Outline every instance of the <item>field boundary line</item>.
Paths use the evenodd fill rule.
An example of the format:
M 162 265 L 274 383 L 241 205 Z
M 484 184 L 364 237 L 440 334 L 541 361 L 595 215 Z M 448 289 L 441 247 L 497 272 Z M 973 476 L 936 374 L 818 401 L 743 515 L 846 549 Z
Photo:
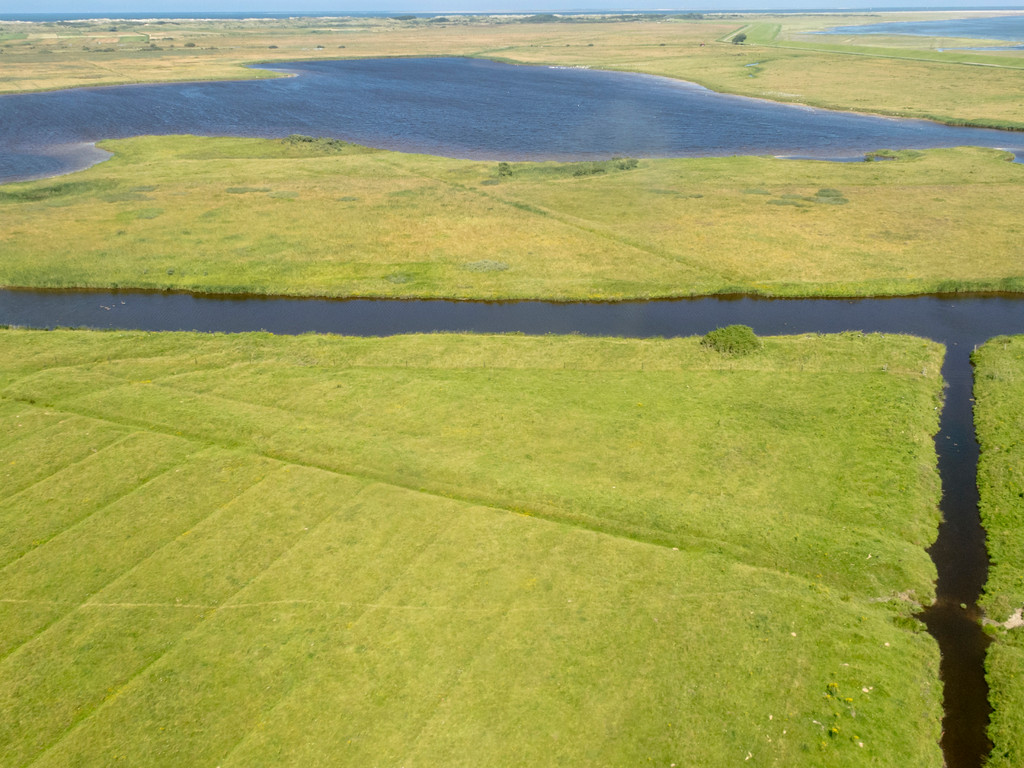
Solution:
M 615 243 L 663 260 L 671 264 L 688 266 L 699 276 L 708 279 L 717 277 L 724 281 L 741 279 L 735 276 L 710 271 L 707 266 L 693 261 L 680 254 L 659 251 L 649 245 L 641 244 L 600 229 L 598 224 L 587 219 L 582 219 L 538 204 L 522 202 L 516 203 L 480 190 L 470 188 L 462 184 L 436 177 L 422 171 L 398 166 L 385 158 L 378 158 L 377 162 L 386 164 L 397 170 L 404 171 L 470 195 L 500 204 L 523 213 L 550 219 L 567 228 Z
M 774 568 L 749 562 L 745 548 L 733 542 L 689 533 L 656 530 L 615 520 L 599 518 L 583 512 L 573 512 L 556 506 L 540 505 L 509 505 L 464 488 L 455 487 L 441 488 L 410 484 L 392 475 L 363 466 L 334 467 L 309 461 L 285 452 L 266 451 L 250 442 L 245 444 L 222 442 L 214 436 L 191 433 L 178 434 L 169 427 L 132 420 L 121 422 L 87 411 L 83 414 L 101 420 L 183 438 L 204 446 L 212 446 L 259 456 L 286 464 L 385 485 L 473 506 L 526 517 L 533 517 L 554 524 L 569 526 L 612 537 L 652 546 L 704 552 L 710 543 L 717 551 L 717 556 L 757 569 L 778 573 Z M 269 411 L 278 411 L 294 418 L 296 413 L 279 407 L 245 402 L 222 396 L 205 393 L 198 395 L 186 389 L 190 396 L 223 400 Z M 173 392 L 178 388 L 154 382 L 150 385 Z M 789 574 L 802 581 L 808 580 L 798 574 Z M 865 527 L 865 533 L 873 533 L 873 529 Z
M 264 452 L 254 445 L 222 442 L 213 437 L 191 433 L 178 434 L 169 427 L 130 420 L 122 423 L 84 410 L 81 415 L 121 425 L 130 425 L 136 429 L 148 429 L 158 433 L 184 438 L 198 444 L 242 452 L 293 465 L 353 478 L 372 481 L 397 488 L 512 514 L 540 519 L 550 522 L 589 530 L 596 533 L 661 547 L 684 546 L 688 549 L 698 550 L 697 542 L 710 542 L 737 559 L 739 550 L 729 542 L 690 535 L 674 538 L 668 533 L 596 519 L 588 515 L 534 507 L 510 507 L 502 506 L 489 499 L 468 494 L 462 489 L 436 489 L 404 483 L 390 475 L 364 467 L 337 468 L 302 460 L 285 453 Z M 174 391 L 170 386 L 154 385 Z M 243 402 L 224 398 L 227 402 Z M 211 394 L 203 397 L 219 397 Z M 289 410 L 282 412 L 293 415 Z
M 530 608 L 477 607 L 471 608 L 454 605 L 419 605 L 357 601 L 328 600 L 300 598 L 218 604 L 210 603 L 126 602 L 91 601 L 84 603 L 64 601 L 0 597 L 0 604 L 70 606 L 77 610 L 92 609 L 179 609 L 213 611 L 247 610 L 277 606 L 303 606 L 357 608 L 403 612 L 444 612 L 473 614 L 506 613 L 539 613 L 563 610 L 563 606 L 550 606 Z M 709 595 L 745 594 L 748 590 L 735 589 L 686 593 L 673 593 L 673 599 L 690 600 L 703 600 Z M 618 611 L 618 607 L 608 605 L 603 607 L 608 611 Z M 587 605 L 582 601 L 576 600 L 572 606 Z M 889 598 L 873 598 L 880 603 Z

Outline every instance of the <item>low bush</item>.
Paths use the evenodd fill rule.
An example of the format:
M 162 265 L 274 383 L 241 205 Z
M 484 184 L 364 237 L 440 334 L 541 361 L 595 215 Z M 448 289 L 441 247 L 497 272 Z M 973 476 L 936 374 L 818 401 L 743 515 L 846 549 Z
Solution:
M 745 325 L 731 325 L 726 327 L 713 330 L 702 337 L 701 344 L 725 355 L 739 356 L 750 354 L 762 348 L 762 343 L 751 328 Z
M 324 152 L 339 152 L 343 151 L 351 145 L 347 142 L 337 139 L 322 137 L 316 137 L 298 134 L 292 134 L 281 141 L 287 145 L 296 146 L 300 146 Z

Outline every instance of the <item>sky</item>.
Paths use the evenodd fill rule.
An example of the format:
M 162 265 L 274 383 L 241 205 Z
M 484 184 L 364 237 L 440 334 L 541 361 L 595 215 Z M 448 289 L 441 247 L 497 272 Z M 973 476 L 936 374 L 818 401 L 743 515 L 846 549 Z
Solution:
M 664 10 L 683 11 L 811 9 L 824 10 L 907 8 L 973 8 L 978 9 L 1023 7 L 1024 0 L 888 0 L 801 0 L 0 0 L 0 14 L 45 13 L 90 14 L 126 13 L 253 12 L 312 13 L 379 12 L 510 12 L 592 10 Z

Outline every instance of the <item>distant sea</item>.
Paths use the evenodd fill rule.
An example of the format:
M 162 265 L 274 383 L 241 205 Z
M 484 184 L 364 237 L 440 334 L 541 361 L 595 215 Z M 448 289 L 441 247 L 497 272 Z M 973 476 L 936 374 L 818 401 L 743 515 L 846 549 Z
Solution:
M 297 12 L 293 11 L 271 12 L 262 11 L 216 12 L 211 11 L 182 13 L 168 12 L 147 13 L 97 10 L 83 13 L 0 13 L 0 21 L 45 22 L 71 22 L 97 19 L 142 20 L 187 20 L 210 19 L 218 20 L 312 18 L 346 18 L 350 17 L 383 18 L 402 16 L 429 18 L 447 15 L 465 16 L 470 15 L 494 16 L 503 15 L 529 15 L 534 11 L 504 12 L 482 12 L 476 13 L 458 12 L 358 11 L 336 12 Z M 714 9 L 702 10 L 688 8 L 684 10 L 651 10 L 647 11 L 604 9 L 557 11 L 557 15 L 566 16 L 596 14 L 616 14 L 666 16 L 697 13 L 716 14 L 728 13 L 797 14 L 837 13 L 836 8 L 806 9 Z M 912 11 L 1003 11 L 1024 10 L 1024 6 L 972 6 L 958 7 L 877 7 L 866 9 L 841 9 L 847 13 L 866 13 Z

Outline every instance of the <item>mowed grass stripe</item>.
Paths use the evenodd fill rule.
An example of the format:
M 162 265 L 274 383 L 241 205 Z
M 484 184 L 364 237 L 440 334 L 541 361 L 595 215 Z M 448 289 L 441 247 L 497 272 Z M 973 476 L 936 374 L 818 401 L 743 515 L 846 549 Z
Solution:
M 400 573 L 389 594 L 411 606 L 426 601 L 443 604 L 436 610 L 397 611 L 378 608 L 336 629 L 341 639 L 317 651 L 316 670 L 227 756 L 215 758 L 219 765 L 366 764 L 383 755 L 406 764 L 479 764 L 481 751 L 492 763 L 546 763 L 559 754 L 587 759 L 579 744 L 593 743 L 593 754 L 609 764 L 631 764 L 621 743 L 640 742 L 630 757 L 680 753 L 689 718 L 700 717 L 710 733 L 719 733 L 731 714 L 756 734 L 748 746 L 762 746 L 762 732 L 796 741 L 819 729 L 811 719 L 825 719 L 824 695 L 798 687 L 790 692 L 791 706 L 747 718 L 773 680 L 787 680 L 786 665 L 835 677 L 864 706 L 862 739 L 881 737 L 889 728 L 867 696 L 852 689 L 852 680 L 875 684 L 867 646 L 876 644 L 879 627 L 888 639 L 899 634 L 871 608 L 859 653 L 854 646 L 832 667 L 813 664 L 843 643 L 833 630 L 850 609 L 832 597 L 809 624 L 788 621 L 784 605 L 750 600 L 751 591 L 735 592 L 725 619 L 720 595 L 738 566 L 720 562 L 704 596 L 688 589 L 707 575 L 707 559 L 578 531 L 566 532 L 557 525 L 426 497 L 419 505 L 445 507 L 450 534 L 438 541 L 435 524 L 428 526 L 432 557 L 419 560 L 415 571 L 377 563 L 378 570 Z M 728 690 L 730 661 L 719 658 L 723 622 L 748 623 L 762 626 L 747 648 L 737 650 L 751 689 Z M 689 673 L 665 676 L 664 659 L 681 653 L 716 657 L 707 675 L 721 680 L 722 689 L 708 689 Z M 298 634 L 311 608 L 279 606 L 263 620 L 293 621 Z M 493 610 L 455 624 L 447 606 L 468 601 L 471 606 L 486 602 Z M 324 553 L 357 579 L 360 560 L 343 549 Z M 633 598 L 637 587 L 665 597 L 651 605 Z M 678 731 L 660 720 L 643 723 L 668 706 Z M 643 648 L 659 660 L 658 675 L 646 674 L 652 662 L 635 654 Z M 762 575 L 745 568 L 750 585 L 766 586 Z M 701 764 L 732 764 L 735 754 L 727 753 Z M 260 586 L 277 585 L 281 573 L 267 573 Z M 397 491 L 406 508 L 415 501 L 409 491 Z M 617 694 L 621 687 L 637 689 L 634 700 Z M 388 509 L 383 504 L 374 517 L 388 523 Z M 329 605 L 322 606 L 323 618 L 339 619 Z M 321 581 L 312 577 L 304 583 L 315 592 Z M 303 589 L 299 578 L 286 582 L 290 589 Z M 295 567 L 300 568 L 306 558 L 295 552 Z M 896 704 L 919 706 L 910 697 Z M 808 765 L 823 758 L 811 753 Z M 702 754 L 701 743 L 688 748 Z
M 0 761 L 6 766 L 31 765 L 66 731 L 91 714 L 103 701 L 116 694 L 131 677 L 149 664 L 199 621 L 203 611 L 195 608 L 174 610 L 137 608 L 114 611 L 76 610 L 62 618 L 0 666 L 0 707 L 5 714 L 0 720 Z M 101 764 L 110 759 L 109 754 L 100 759 Z
M 473 502 L 502 506 L 502 501 L 471 486 L 440 484 L 430 478 L 424 468 L 403 467 L 404 472 L 393 471 L 394 458 L 382 465 L 361 462 L 349 464 L 337 460 L 362 448 L 373 450 L 374 446 L 362 436 L 346 431 L 339 421 L 337 429 L 324 431 L 320 428 L 326 420 L 322 417 L 297 414 L 282 408 L 262 405 L 218 395 L 198 394 L 147 381 L 107 390 L 100 395 L 60 401 L 62 409 L 78 410 L 92 418 L 105 419 L 132 428 L 145 428 L 234 449 L 250 450 L 276 460 L 382 482 Z M 699 548 L 709 544 L 705 537 L 680 534 L 671 537 L 656 527 L 607 519 L 545 501 L 511 504 L 512 511 L 543 516 L 619 536 Z M 713 540 L 712 545 L 729 550 L 740 558 L 743 552 L 723 541 Z M 309 441 L 315 431 L 328 441 L 311 447 Z M 329 463 L 321 463 L 323 455 L 337 457 Z M 152 413 L 164 416 L 160 421 L 152 420 Z
M 72 397 L 78 394 L 100 392 L 107 388 L 120 386 L 124 381 L 112 375 L 108 369 L 97 367 L 93 362 L 83 365 L 48 368 L 42 372 L 26 375 L 8 384 L 3 391 L 3 396 L 32 404 L 48 406 L 62 399 Z
M 204 729 L 183 734 L 181 728 L 168 728 L 154 740 L 174 739 L 174 748 L 155 762 L 167 764 L 217 758 L 221 732 L 230 735 L 270 710 L 290 687 L 302 679 L 306 658 L 315 656 L 305 646 L 305 635 L 311 636 L 310 647 L 321 647 L 321 630 L 312 627 L 302 634 L 302 641 L 290 637 L 268 644 L 279 631 L 265 624 L 267 616 L 296 614 L 348 619 L 349 626 L 374 609 L 389 585 L 380 585 L 367 596 L 374 603 L 345 606 L 273 601 L 263 602 L 257 584 L 275 582 L 284 562 L 303 574 L 306 567 L 306 553 L 312 540 L 325 541 L 332 551 L 338 547 L 330 529 L 361 516 L 366 505 L 360 482 L 313 470 L 289 466 L 276 473 L 277 487 L 262 490 L 249 508 L 252 537 L 276 533 L 265 524 L 270 515 L 283 518 L 275 526 L 300 512 L 323 517 L 320 523 L 297 529 L 293 519 L 278 533 L 288 533 L 295 543 L 266 565 L 251 569 L 255 576 L 221 605 L 225 610 L 208 612 L 208 620 L 177 642 L 164 658 L 139 674 L 139 679 L 66 736 L 73 746 L 58 745 L 40 764 L 60 764 L 66 748 L 79 755 L 83 743 L 105 745 L 117 740 L 117 732 L 139 730 L 140 709 L 162 722 L 177 723 L 191 719 L 196 711 L 204 711 Z M 146 573 L 138 573 L 105 591 L 103 599 L 154 599 L 152 591 L 164 583 L 158 567 Z M 388 541 L 400 539 L 409 526 L 406 514 L 388 515 L 383 533 Z M 411 542 L 403 549 L 397 540 L 389 550 L 398 556 L 390 561 L 406 559 L 413 562 L 422 555 L 423 541 Z M 162 699 L 158 711 L 145 711 L 153 683 L 165 685 L 174 691 Z M 181 558 L 202 560 L 206 545 L 198 544 L 199 554 Z M 311 586 L 318 582 L 306 574 L 302 582 Z M 234 646 L 230 653 L 219 645 L 224 641 Z M 279 677 L 284 675 L 289 682 L 282 689 Z M 443 531 L 443 520 L 435 523 L 438 532 Z M 208 663 L 203 661 L 203 653 L 212 653 Z M 360 565 L 369 565 L 369 552 Z M 189 562 L 183 562 L 183 571 L 189 572 Z M 268 676 L 276 681 L 266 687 Z
M 112 698 L 118 695 L 206 615 L 243 587 L 308 529 L 302 522 L 312 522 L 323 513 L 323 500 L 313 497 L 313 485 L 300 469 L 293 478 L 288 467 L 279 469 L 238 494 L 89 599 L 59 624 L 26 645 L 0 665 L 0 680 L 7 678 L 11 699 L 0 705 L 16 721 L 34 719 L 37 731 L 34 743 L 22 746 L 46 749 Z M 204 470 L 224 484 L 247 471 L 266 474 L 268 462 L 239 462 L 237 456 L 202 462 Z M 328 484 L 332 493 L 352 493 L 358 486 L 330 476 Z M 48 712 L 48 724 L 41 722 L 39 710 L 58 693 L 63 705 Z M 110 628 L 141 621 L 141 626 L 126 632 L 110 633 Z M 179 481 L 186 487 L 196 483 L 195 477 L 184 477 Z M 59 693 L 47 684 L 54 680 L 61 686 Z M 114 669 L 107 665 L 120 657 L 121 663 Z M 97 632 L 108 632 L 101 640 L 93 636 Z M 15 744 L 10 733 L 3 743 Z M 135 667 L 126 663 L 126 659 L 136 659 Z M 188 521 L 183 510 L 178 518 Z
M 233 456 L 218 457 L 211 451 L 201 451 L 178 466 L 148 480 L 129 493 L 68 528 L 0 571 L 0 596 L 5 600 L 52 605 L 57 609 L 34 613 L 35 620 L 19 622 L 1 633 L 4 664 L 11 663 L 17 648 L 45 630 L 54 619 L 70 613 L 113 580 L 134 567 L 199 521 L 208 516 L 261 478 L 266 472 L 249 459 L 240 464 Z M 237 467 L 225 482 L 205 482 L 223 465 Z
M 32 409 L 15 412 L 5 425 L 5 438 L 0 448 L 0 498 L 7 498 L 96 453 L 123 438 L 130 430 L 118 425 L 69 413 Z
M 693 394 L 673 392 L 679 374 L 653 372 L 644 374 L 556 371 L 553 375 L 526 371 L 417 371 L 395 370 L 348 370 L 311 391 L 292 387 L 307 402 L 330 407 L 332 418 L 299 412 L 276 415 L 292 423 L 272 439 L 286 451 L 279 456 L 471 501 L 569 521 L 609 532 L 677 546 L 721 548 L 736 557 L 772 567 L 795 556 L 803 573 L 828 572 L 830 550 L 805 539 L 793 546 L 801 550 L 776 558 L 771 540 L 798 538 L 827 520 L 842 526 L 831 531 L 834 549 L 865 560 L 874 548 L 878 570 L 896 569 L 928 541 L 935 522 L 907 514 L 887 523 L 884 535 L 873 528 L 891 513 L 891 504 L 910 504 L 902 466 L 917 461 L 925 472 L 931 447 L 926 440 L 904 455 L 876 456 L 836 437 L 845 430 L 859 432 L 869 444 L 890 443 L 896 435 L 909 436 L 911 409 L 881 425 L 875 417 L 875 401 L 892 383 L 882 371 L 856 374 L 863 379 L 856 398 L 837 397 L 823 420 L 807 410 L 812 391 L 797 384 L 817 377 L 819 386 L 836 387 L 851 375 L 779 374 L 770 381 L 744 371 L 720 374 L 695 370 L 685 379 Z M 241 390 L 268 403 L 284 388 L 285 368 L 223 377 L 190 377 L 189 388 L 235 399 Z M 828 454 L 829 474 L 809 472 L 796 485 L 764 479 L 754 494 L 744 486 L 744 473 L 773 452 L 788 456 L 797 466 L 812 466 Z M 828 499 L 828 483 L 855 484 L 863 477 L 889 477 L 887 486 L 899 491 L 894 499 L 859 495 L 857 506 L 807 504 L 807 497 Z M 680 423 L 679 402 L 701 398 L 707 408 L 685 411 L 688 426 L 703 431 L 733 435 L 746 420 L 758 420 L 763 432 L 754 443 L 740 448 L 725 438 L 714 443 L 695 442 Z M 717 513 L 715 501 L 696 491 L 694 477 L 724 472 L 723 498 L 745 497 L 743 519 Z M 573 424 L 576 439 L 566 445 L 548 428 L 547 408 L 560 413 Z M 602 484 L 565 494 L 564 477 L 605 473 Z M 723 407 L 739 390 L 749 394 L 750 412 Z M 593 412 L 595 393 L 617 392 L 604 411 Z M 670 494 L 688 496 L 689 515 L 678 515 Z M 397 438 L 386 443 L 373 439 L 384 422 Z M 794 424 L 806 425 L 798 440 L 789 439 L 785 432 Z M 663 450 L 653 458 L 641 449 L 656 440 Z M 375 408 L 374 390 L 389 391 L 388 401 Z M 793 499 L 781 516 L 772 503 L 778 498 Z M 436 415 L 426 428 L 416 418 L 425 409 Z M 904 539 L 897 551 L 882 556 L 897 534 Z M 764 515 L 764 524 L 750 531 L 750 519 Z M 495 386 L 507 390 L 499 402 L 492 396 Z M 616 457 L 606 468 L 605 452 Z M 263 422 L 271 429 L 273 413 Z
M 270 462 L 248 460 L 267 475 L 175 538 L 108 587 L 97 597 L 103 601 L 120 603 L 221 605 L 304 538 L 334 511 L 335 506 L 348 504 L 350 498 L 357 496 L 363 485 L 360 481 L 301 467 L 273 466 Z
M 77 463 L 65 467 L 10 496 L 0 500 L 0 528 L 8 532 L 0 546 L 0 570 L 32 549 L 44 544 L 62 531 L 115 502 L 162 472 L 166 472 L 193 450 L 194 446 L 182 440 L 161 435 L 137 432 L 130 434 L 94 453 L 90 453 Z

